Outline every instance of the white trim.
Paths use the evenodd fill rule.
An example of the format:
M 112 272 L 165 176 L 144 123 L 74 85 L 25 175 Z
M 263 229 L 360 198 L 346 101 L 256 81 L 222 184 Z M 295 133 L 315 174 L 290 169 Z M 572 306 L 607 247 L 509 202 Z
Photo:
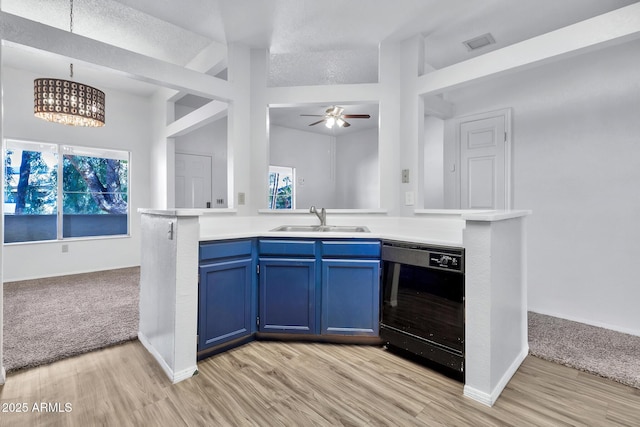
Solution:
M 495 387 L 490 394 L 484 392 L 467 385 L 464 386 L 463 392 L 464 396 L 468 397 L 485 405 L 491 407 L 496 401 L 512 377 L 516 372 L 528 354 L 529 349 L 527 344 L 516 358 Z
M 187 368 L 178 372 L 174 372 L 164 359 L 151 344 L 144 334 L 139 331 L 138 334 L 138 339 L 147 350 L 156 360 L 169 379 L 175 384 L 191 377 L 197 373 L 197 364 L 192 367 Z
M 190 378 L 196 375 L 198 371 L 197 365 L 192 366 L 194 367 L 187 368 L 181 371 L 175 372 L 172 381 L 173 385 L 174 384 Z
M 4 367 L 1 367 L 0 370 L 0 385 L 1 385 L 5 384 L 6 380 L 6 371 Z

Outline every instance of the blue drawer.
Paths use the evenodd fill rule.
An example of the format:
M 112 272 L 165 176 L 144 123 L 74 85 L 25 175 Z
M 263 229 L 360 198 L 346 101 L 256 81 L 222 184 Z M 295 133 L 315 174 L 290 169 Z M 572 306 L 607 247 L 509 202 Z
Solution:
M 321 249 L 323 258 L 336 257 L 346 257 L 373 258 L 379 258 L 381 250 L 380 241 L 322 241 Z
M 251 240 L 243 240 L 239 241 L 209 242 L 200 244 L 199 253 L 199 261 L 220 258 L 224 258 L 245 256 L 250 256 L 252 252 L 252 244 Z
M 274 256 L 279 255 L 305 257 L 315 257 L 316 249 L 315 241 L 287 240 L 259 240 L 259 253 L 261 256 L 266 255 Z

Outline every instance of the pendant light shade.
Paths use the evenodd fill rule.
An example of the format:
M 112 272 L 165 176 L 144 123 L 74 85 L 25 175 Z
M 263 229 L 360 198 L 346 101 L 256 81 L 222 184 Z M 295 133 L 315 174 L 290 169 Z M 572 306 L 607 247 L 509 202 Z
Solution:
M 34 80 L 34 115 L 39 118 L 48 121 L 72 126 L 101 127 L 105 124 L 105 93 L 90 86 L 73 81 L 53 78 L 40 78 Z M 70 0 L 70 33 L 73 33 L 73 0 Z M 73 64 L 70 64 L 70 78 L 73 79 Z
M 73 126 L 100 127 L 105 125 L 105 93 L 90 86 L 72 81 L 52 78 L 40 78 L 34 80 L 34 116 L 48 121 Z

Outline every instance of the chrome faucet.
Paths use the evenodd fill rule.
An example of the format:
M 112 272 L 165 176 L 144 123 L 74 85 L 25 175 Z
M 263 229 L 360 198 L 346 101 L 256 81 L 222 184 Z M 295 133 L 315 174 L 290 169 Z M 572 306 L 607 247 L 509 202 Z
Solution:
M 319 212 L 315 206 L 311 206 L 309 212 L 312 213 L 316 214 L 316 215 L 319 219 L 321 223 L 320 225 L 322 226 L 326 226 L 326 212 L 325 208 L 321 208 Z

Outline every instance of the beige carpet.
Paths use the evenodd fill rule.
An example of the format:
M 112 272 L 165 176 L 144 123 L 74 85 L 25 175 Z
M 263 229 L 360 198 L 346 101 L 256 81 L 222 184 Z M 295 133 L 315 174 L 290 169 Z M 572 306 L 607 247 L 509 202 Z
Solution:
M 4 366 L 9 371 L 50 363 L 57 360 L 137 338 L 139 316 L 138 312 L 139 290 L 139 267 L 100 272 L 4 283 Z
M 640 337 L 541 314 L 528 312 L 529 332 L 529 349 L 531 354 L 540 358 L 588 372 L 640 389 Z

